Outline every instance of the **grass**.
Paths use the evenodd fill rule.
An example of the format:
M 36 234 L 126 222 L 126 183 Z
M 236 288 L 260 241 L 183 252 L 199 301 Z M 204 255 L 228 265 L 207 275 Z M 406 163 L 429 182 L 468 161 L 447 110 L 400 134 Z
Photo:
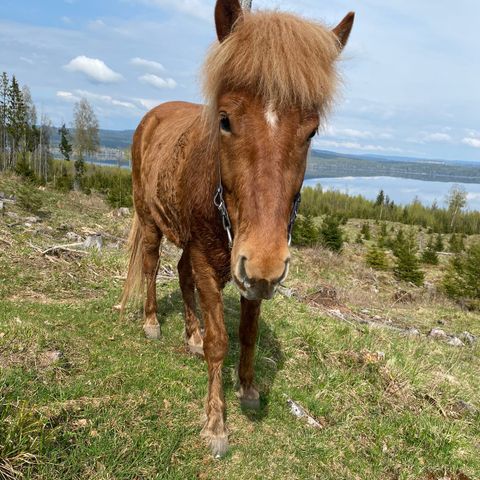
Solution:
M 21 219 L 29 213 L 9 206 L 20 218 L 0 217 L 0 267 L 0 478 L 17 478 L 51 480 L 96 479 L 319 479 L 324 480 L 480 478 L 480 353 L 478 344 L 457 349 L 439 341 L 401 336 L 388 330 L 341 322 L 296 299 L 279 296 L 264 305 L 256 359 L 256 378 L 262 395 L 260 412 L 242 411 L 235 396 L 238 349 L 237 334 L 240 302 L 234 288 L 228 285 L 225 293 L 226 319 L 231 345 L 223 368 L 231 449 L 224 460 L 214 460 L 199 437 L 206 387 L 206 364 L 187 354 L 182 344 L 183 325 L 181 299 L 176 278 L 162 280 L 159 290 L 159 316 L 162 322 L 163 339 L 157 343 L 143 338 L 140 312 L 133 307 L 123 320 L 112 308 L 119 296 L 126 261 L 124 252 L 112 246 L 80 258 L 65 256 L 48 260 L 38 252 L 56 243 L 66 243 L 65 231 L 99 230 L 112 236 L 124 236 L 130 219 L 113 217 L 100 197 L 75 194 L 63 195 L 47 190 L 43 193 L 42 221 L 27 228 Z M 368 309 L 398 325 L 417 325 L 423 332 L 445 320 L 444 329 L 459 333 L 465 329 L 479 335 L 479 315 L 464 312 L 437 293 L 433 298 L 423 289 L 415 289 L 412 304 L 392 305 L 392 294 L 406 286 L 397 283 L 389 273 L 376 275 L 364 266 L 361 247 L 351 244 L 341 256 L 332 256 L 321 250 L 295 250 L 290 286 L 302 294 L 315 291 L 317 285 L 328 283 L 337 290 L 340 303 L 353 310 Z M 291 414 L 286 399 L 296 400 L 323 426 L 317 430 Z M 175 265 L 179 252 L 169 245 L 164 250 L 164 264 Z M 0 178 L 0 190 L 15 189 L 16 178 Z M 62 352 L 57 361 L 45 361 L 46 353 Z M 439 275 L 440 267 L 428 273 L 430 279 Z

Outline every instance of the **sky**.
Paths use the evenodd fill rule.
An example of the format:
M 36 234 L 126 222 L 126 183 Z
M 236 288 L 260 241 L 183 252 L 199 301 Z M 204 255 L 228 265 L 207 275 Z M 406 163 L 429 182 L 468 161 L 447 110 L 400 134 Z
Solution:
M 342 56 L 339 66 L 343 80 L 334 111 L 314 143 L 316 148 L 341 152 L 458 160 L 480 161 L 480 37 L 478 33 L 480 2 L 472 0 L 329 0 L 253 0 L 253 9 L 278 9 L 292 12 L 334 26 L 351 10 L 356 11 L 356 20 L 349 43 Z M 103 129 L 134 129 L 146 112 L 155 105 L 168 100 L 201 101 L 199 70 L 208 47 L 215 39 L 213 16 L 214 0 L 1 0 L 0 21 L 0 70 L 16 76 L 20 83 L 29 85 L 39 112 L 48 115 L 54 125 L 71 125 L 75 101 L 84 96 L 93 106 Z

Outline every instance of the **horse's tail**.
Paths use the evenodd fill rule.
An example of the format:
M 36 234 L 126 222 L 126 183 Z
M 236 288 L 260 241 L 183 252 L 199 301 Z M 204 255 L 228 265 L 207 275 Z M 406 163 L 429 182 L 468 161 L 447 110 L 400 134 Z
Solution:
M 130 255 L 128 271 L 121 298 L 121 312 L 123 313 L 128 302 L 132 297 L 137 298 L 140 296 L 144 289 L 143 260 L 142 256 L 143 244 L 143 235 L 140 223 L 137 214 L 135 213 L 133 220 L 132 226 L 130 231 L 127 245 Z

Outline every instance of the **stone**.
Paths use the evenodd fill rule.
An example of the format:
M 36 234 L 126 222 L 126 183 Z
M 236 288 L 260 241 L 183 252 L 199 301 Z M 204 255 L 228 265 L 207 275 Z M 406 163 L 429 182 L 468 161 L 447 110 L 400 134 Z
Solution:
M 42 220 L 38 217 L 34 216 L 30 217 L 25 218 L 25 222 L 27 222 L 31 224 L 34 224 L 39 222 Z
M 103 245 L 103 240 L 101 234 L 96 234 L 98 235 L 89 235 L 85 240 L 83 246 L 86 248 L 96 248 L 97 250 L 101 250 Z
M 447 338 L 447 334 L 441 329 L 434 328 L 429 332 L 428 336 L 434 338 L 439 338 L 443 339 Z
M 118 214 L 119 217 L 130 216 L 130 209 L 126 207 L 122 207 L 117 210 Z
M 65 234 L 65 238 L 70 241 L 79 242 L 83 241 L 82 237 L 78 234 L 70 231 Z
M 459 335 L 460 340 L 461 340 L 465 343 L 472 345 L 477 341 L 477 339 L 474 335 L 467 331 L 465 331 Z
M 459 347 L 465 346 L 465 344 L 457 337 L 452 337 L 447 343 L 452 346 Z
M 418 336 L 420 335 L 420 331 L 416 328 L 412 327 L 407 330 L 406 329 L 406 334 L 410 336 Z

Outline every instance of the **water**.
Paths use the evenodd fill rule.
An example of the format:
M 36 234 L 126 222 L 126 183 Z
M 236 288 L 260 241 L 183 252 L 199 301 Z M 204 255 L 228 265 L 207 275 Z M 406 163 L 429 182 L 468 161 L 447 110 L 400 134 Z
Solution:
M 440 208 L 446 206 L 445 199 L 453 185 L 459 185 L 463 187 L 467 193 L 467 210 L 480 210 L 480 184 L 473 184 L 442 182 L 425 181 L 391 177 L 343 177 L 341 178 L 319 178 L 306 180 L 303 186 L 314 186 L 321 183 L 323 189 L 331 189 L 354 195 L 362 195 L 368 199 L 375 200 L 378 194 L 379 190 L 383 189 L 386 195 L 397 204 L 404 205 L 410 203 L 417 197 L 423 205 L 431 205 L 435 200 Z

